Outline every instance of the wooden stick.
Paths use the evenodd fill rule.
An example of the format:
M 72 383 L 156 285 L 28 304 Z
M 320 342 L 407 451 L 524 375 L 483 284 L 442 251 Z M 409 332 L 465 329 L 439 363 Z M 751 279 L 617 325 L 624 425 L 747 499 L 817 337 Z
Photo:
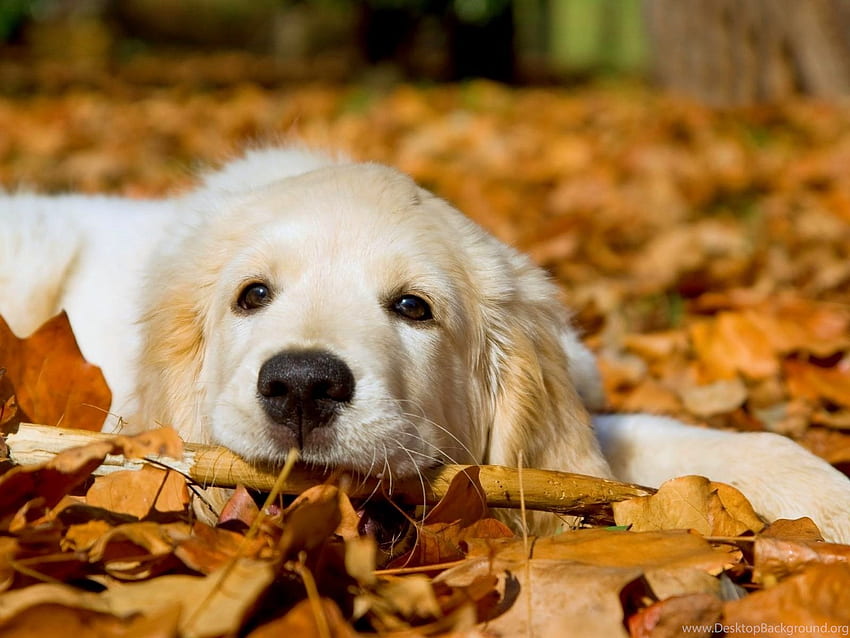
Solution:
M 611 503 L 639 496 L 651 495 L 655 490 L 631 484 L 576 474 L 546 470 L 522 469 L 525 508 L 574 515 L 591 516 L 595 519 L 607 520 Z M 147 460 L 127 460 L 122 457 L 108 457 L 94 474 L 106 474 L 117 470 L 138 469 L 147 461 L 174 469 L 201 485 L 230 488 L 240 485 L 255 489 L 268 491 L 275 482 L 278 472 L 253 466 L 225 448 L 187 443 L 183 459 L 151 458 Z M 21 465 L 45 462 L 61 450 L 109 437 L 109 434 L 22 423 L 17 433 L 8 435 L 7 442 L 12 460 Z M 453 477 L 469 466 L 446 465 L 423 470 L 421 482 L 418 476 L 393 481 L 391 495 L 389 482 L 385 480 L 382 488 L 378 486 L 378 479 L 353 477 L 347 493 L 354 498 L 367 496 L 380 488 L 395 500 L 412 504 L 422 504 L 423 482 L 427 504 L 436 503 L 446 492 Z M 479 468 L 479 479 L 489 507 L 518 508 L 520 503 L 519 472 L 516 468 L 484 465 Z M 295 495 L 328 479 L 328 474 L 302 466 L 296 466 L 282 492 Z

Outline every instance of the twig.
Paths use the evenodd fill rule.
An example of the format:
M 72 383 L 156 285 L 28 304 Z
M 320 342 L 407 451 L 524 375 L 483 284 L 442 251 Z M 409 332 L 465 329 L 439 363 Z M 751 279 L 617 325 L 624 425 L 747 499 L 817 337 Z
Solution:
M 525 507 L 530 510 L 539 510 L 585 517 L 595 522 L 611 521 L 610 503 L 655 493 L 653 489 L 631 484 L 570 473 L 526 468 L 522 470 L 522 490 Z M 272 490 L 280 469 L 265 469 L 252 465 L 224 448 L 186 443 L 184 457 L 181 461 L 158 457 L 149 459 L 158 465 L 172 468 L 202 485 L 230 488 L 240 485 L 263 491 Z M 43 463 L 62 450 L 106 438 L 109 434 L 22 423 L 16 433 L 7 436 L 11 460 L 21 465 Z M 520 508 L 520 477 L 517 469 L 499 466 L 481 466 L 479 479 L 490 507 L 507 508 Z M 446 465 L 424 470 L 426 502 L 430 504 L 436 503 L 446 492 L 453 477 L 468 466 Z M 283 494 L 295 495 L 329 478 L 320 471 L 299 465 L 293 469 L 282 490 Z M 415 505 L 422 504 L 422 484 L 417 476 L 406 480 L 395 480 L 393 488 L 393 501 Z M 118 470 L 139 469 L 146 461 L 128 461 L 119 456 L 108 458 L 94 474 L 106 474 Z M 349 495 L 354 498 L 365 497 L 375 491 L 377 479 L 369 478 L 362 481 L 353 481 Z

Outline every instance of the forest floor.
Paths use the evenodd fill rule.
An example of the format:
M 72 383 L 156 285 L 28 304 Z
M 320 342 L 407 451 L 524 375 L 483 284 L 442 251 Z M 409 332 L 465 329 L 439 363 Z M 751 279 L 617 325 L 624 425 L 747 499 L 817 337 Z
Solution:
M 233 53 L 169 61 L 153 58 L 107 71 L 0 64 L 0 187 L 56 193 L 70 191 L 156 198 L 190 188 L 202 169 L 217 166 L 242 148 L 271 143 L 302 143 L 394 165 L 449 201 L 497 236 L 529 254 L 557 280 L 587 342 L 598 355 L 611 410 L 662 413 L 705 426 L 786 434 L 841 469 L 850 465 L 850 104 L 798 100 L 778 105 L 720 112 L 637 84 L 600 84 L 574 88 L 511 88 L 479 80 L 450 86 L 283 84 L 260 61 Z M 735 538 L 725 532 L 682 533 L 659 521 L 656 531 L 581 530 L 538 541 L 533 558 L 523 553 L 522 539 L 465 539 L 454 564 L 403 576 L 346 564 L 348 587 L 312 595 L 310 570 L 332 569 L 310 553 L 306 562 L 281 556 L 279 533 L 267 530 L 239 542 L 237 533 L 135 514 L 134 522 L 93 517 L 73 523 L 55 513 L 68 502 L 40 508 L 31 500 L 4 507 L 0 582 L 0 635 L 25 635 L 23 627 L 75 626 L 84 635 L 219 635 L 238 631 L 261 637 L 301 626 L 306 635 L 351 635 L 355 631 L 412 631 L 422 635 L 509 635 L 532 615 L 540 636 L 564 621 L 586 629 L 585 635 L 676 635 L 683 624 L 726 624 L 728 635 L 749 635 L 742 627 L 771 626 L 759 635 L 783 635 L 781 626 L 850 626 L 850 547 L 816 543 L 810 527 L 783 527 Z M 244 596 L 234 605 L 232 624 L 207 626 L 159 598 L 148 609 L 120 601 L 122 587 L 154 588 L 212 599 L 223 593 L 208 583 L 224 569 Z M 535 591 L 504 614 L 506 572 Z M 282 616 L 255 602 L 271 588 L 281 597 Z M 330 572 L 313 574 L 318 581 L 334 580 Z M 575 590 L 564 600 L 564 584 Z

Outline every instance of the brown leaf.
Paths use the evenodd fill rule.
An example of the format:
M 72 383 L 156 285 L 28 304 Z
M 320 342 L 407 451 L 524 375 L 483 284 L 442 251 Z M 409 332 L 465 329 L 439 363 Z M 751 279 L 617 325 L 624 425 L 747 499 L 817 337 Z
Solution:
M 759 536 L 756 540 L 754 550 L 754 567 L 753 578 L 755 582 L 771 585 L 793 573 L 798 572 L 811 565 L 817 564 L 850 563 L 850 546 L 818 541 L 797 541 Z
M 801 361 L 795 360 L 787 360 L 783 366 L 783 371 L 788 380 L 788 386 L 792 396 L 814 400 L 825 400 L 846 407 L 850 407 L 850 365 L 839 367 L 825 368 Z
M 458 560 L 465 557 L 468 542 L 478 539 L 512 538 L 514 534 L 505 524 L 495 519 L 483 519 L 464 526 L 459 520 L 452 523 L 434 523 L 423 525 L 419 528 L 415 546 L 407 553 L 393 560 L 388 567 L 412 567 L 438 564 Z
M 628 618 L 629 633 L 632 638 L 675 638 L 684 635 L 710 638 L 715 635 L 714 625 L 722 616 L 723 605 L 719 598 L 705 593 L 696 593 L 682 596 L 677 596 L 654 603 Z M 688 632 L 682 631 L 687 626 Z
M 582 635 L 614 637 L 626 635 L 622 624 L 623 610 L 620 596 L 625 587 L 640 578 L 640 569 L 632 567 L 605 567 L 550 559 L 512 560 L 477 558 L 467 560 L 439 575 L 434 581 L 452 586 L 466 586 L 482 576 L 497 575 L 503 583 L 504 598 L 500 606 L 502 614 L 488 621 L 486 630 L 500 636 L 562 636 L 566 627 L 580 628 Z M 565 583 L 569 583 L 568 589 L 564 589 Z
M 731 412 L 742 406 L 748 396 L 747 388 L 738 377 L 730 379 L 724 379 L 700 386 L 683 388 L 680 392 L 685 408 L 695 415 L 701 417 L 708 417 Z
M 0 593 L 9 588 L 13 583 L 16 571 L 12 563 L 14 560 L 20 548 L 16 539 L 6 536 L 0 536 Z
M 174 563 L 173 552 L 178 540 L 189 536 L 189 527 L 184 523 L 159 524 L 151 522 L 141 522 L 122 525 L 111 529 L 97 539 L 89 551 L 89 561 L 102 563 L 109 574 L 123 580 L 140 580 L 161 573 Z
M 92 548 L 103 536 L 111 530 L 111 526 L 108 522 L 101 520 L 91 520 L 85 523 L 70 526 L 67 530 L 62 540 L 62 549 L 67 551 L 78 552 L 86 552 Z
M 741 552 L 730 546 L 714 547 L 699 535 L 679 530 L 648 532 L 631 532 L 603 529 L 588 529 L 565 532 L 551 537 L 532 539 L 530 546 L 532 558 L 572 561 L 590 565 L 621 567 L 639 567 L 643 569 L 670 568 L 693 568 L 716 574 L 740 562 Z M 467 542 L 469 547 L 468 558 L 483 558 L 510 561 L 522 561 L 528 556 L 522 538 L 507 539 L 483 539 Z
M 724 609 L 724 622 L 727 637 L 752 636 L 751 626 L 768 627 L 761 635 L 774 637 L 787 636 L 786 626 L 812 628 L 801 631 L 796 635 L 813 636 L 841 635 L 850 624 L 850 568 L 847 564 L 813 565 L 800 574 L 792 576 L 771 588 L 753 593 L 739 600 L 727 602 Z
M 232 524 L 237 523 L 246 529 L 250 528 L 260 511 L 252 496 L 245 487 L 240 485 L 233 492 L 221 510 L 218 519 L 218 524 Z
M 80 353 L 66 315 L 62 313 L 49 321 L 27 339 L 21 340 L 14 336 L 5 322 L 0 317 L 0 367 L 4 367 L 16 390 L 18 405 L 28 417 L 38 423 L 82 429 L 100 430 L 111 402 L 111 394 L 99 368 L 86 362 Z
M 817 427 L 810 427 L 799 440 L 800 444 L 832 464 L 843 464 L 850 463 L 850 433 Z
M 334 485 L 318 485 L 306 490 L 293 501 L 283 512 L 283 532 L 279 542 L 280 553 L 285 557 L 294 557 L 300 551 L 310 551 L 319 547 L 334 533 L 343 518 L 341 505 L 348 497 Z
M 502 523 L 492 518 L 484 518 L 488 513 L 484 492 L 479 480 L 480 467 L 472 466 L 465 469 L 454 476 L 444 496 L 436 506 L 428 512 L 422 525 L 419 527 L 415 546 L 407 553 L 393 560 L 388 567 L 410 567 L 443 563 L 461 559 L 465 553 L 465 543 L 468 539 L 513 537 L 513 532 Z
M 762 379 L 778 374 L 779 363 L 776 351 L 765 335 L 747 313 L 720 313 L 716 318 L 695 323 L 691 326 L 690 334 L 694 350 L 706 375 L 706 381 L 732 379 L 739 373 L 751 379 Z
M 176 472 L 146 465 L 139 470 L 124 470 L 115 472 L 96 478 L 93 484 L 86 493 L 87 504 L 119 513 L 131 515 L 141 519 L 155 511 L 162 513 L 185 512 L 189 502 L 189 496 L 185 478 Z
M 82 608 L 75 608 L 48 602 L 24 608 L 0 629 L 1 638 L 30 638 L 34 636 L 73 636 L 77 638 L 171 638 L 177 635 L 179 608 L 173 607 L 153 616 L 140 616 L 124 619 L 102 612 Z
M 361 585 L 373 585 L 376 581 L 375 573 L 378 547 L 374 538 L 367 536 L 346 539 L 344 560 L 346 573 L 356 580 Z
M 313 602 L 305 599 L 298 603 L 282 617 L 259 627 L 248 634 L 247 638 L 279 638 L 283 636 L 298 636 L 298 638 L 354 638 L 358 635 L 345 620 L 337 605 L 333 601 L 326 599 L 321 599 L 317 609 Z M 321 613 L 321 618 L 316 616 Z
M 484 491 L 479 480 L 480 467 L 472 466 L 466 468 L 454 476 L 443 498 L 428 513 L 425 519 L 425 524 L 444 523 L 458 523 L 462 526 L 467 526 L 485 517 L 488 512 Z
M 765 537 L 788 541 L 821 542 L 824 540 L 819 529 L 813 521 L 807 517 L 803 517 L 796 519 L 778 519 L 769 524 L 760 534 L 761 537 Z
M 0 476 L 0 527 L 7 525 L 16 512 L 30 500 L 41 498 L 46 508 L 52 507 L 89 476 L 94 469 L 99 466 L 108 454 L 131 453 L 135 456 L 162 455 L 177 457 L 182 456 L 182 443 L 174 430 L 167 428 L 161 428 L 132 437 L 118 436 L 61 452 L 45 463 L 33 466 L 17 466 Z
M 19 406 L 13 385 L 6 373 L 5 369 L 0 366 L 0 432 L 7 433 L 12 432 L 20 422 L 30 420 Z
M 190 536 L 180 541 L 174 551 L 174 555 L 188 567 L 200 573 L 209 574 L 223 567 L 237 557 L 258 558 L 265 554 L 270 553 L 266 540 L 262 538 L 249 539 L 244 535 L 219 527 L 212 527 L 200 522 L 195 522 Z
M 663 529 L 693 529 L 704 535 L 727 536 L 736 536 L 748 531 L 757 532 L 764 528 L 764 524 L 743 495 L 733 487 L 720 483 L 714 483 L 703 477 L 687 476 L 665 482 L 653 496 L 635 498 L 613 504 L 615 520 L 618 525 L 629 525 L 633 531 L 649 531 Z
M 5 593 L 0 599 L 0 628 L 15 628 L 18 616 L 27 610 L 42 605 L 56 605 L 76 610 L 113 615 L 119 618 L 129 618 L 138 614 L 151 618 L 173 618 L 175 608 L 179 610 L 179 636 L 190 635 L 204 638 L 235 634 L 242 625 L 246 616 L 273 579 L 273 569 L 269 563 L 247 559 L 240 559 L 210 576 L 202 577 L 179 575 L 168 575 L 140 583 L 117 584 L 98 595 L 60 584 L 40 584 Z M 176 634 L 168 629 L 172 622 L 163 620 L 160 625 L 152 622 L 148 630 L 166 629 L 168 637 Z M 66 635 L 65 631 L 54 635 Z

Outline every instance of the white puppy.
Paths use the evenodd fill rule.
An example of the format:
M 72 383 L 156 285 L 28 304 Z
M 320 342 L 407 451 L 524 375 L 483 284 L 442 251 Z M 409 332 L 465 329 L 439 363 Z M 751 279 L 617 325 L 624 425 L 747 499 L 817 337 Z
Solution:
M 638 415 L 597 418 L 598 439 L 588 412 L 602 405 L 601 386 L 592 356 L 579 341 L 546 273 L 402 174 L 380 165 L 338 163 L 302 150 L 254 151 L 207 178 L 199 189 L 179 199 L 140 202 L 114 198 L 13 196 L 0 199 L 0 313 L 22 337 L 63 308 L 67 311 L 85 357 L 101 366 L 113 391 L 113 413 L 143 415 L 138 424 L 172 423 L 189 441 L 221 443 L 252 461 L 278 463 L 292 445 L 312 464 L 349 467 L 364 473 L 404 476 L 439 462 L 515 464 L 521 451 L 526 465 L 604 476 L 626 480 L 651 485 L 681 474 L 697 473 L 737 485 L 766 518 L 811 516 L 830 539 L 850 541 L 850 480 L 788 439 L 771 434 L 733 434 L 684 426 L 669 419 Z

